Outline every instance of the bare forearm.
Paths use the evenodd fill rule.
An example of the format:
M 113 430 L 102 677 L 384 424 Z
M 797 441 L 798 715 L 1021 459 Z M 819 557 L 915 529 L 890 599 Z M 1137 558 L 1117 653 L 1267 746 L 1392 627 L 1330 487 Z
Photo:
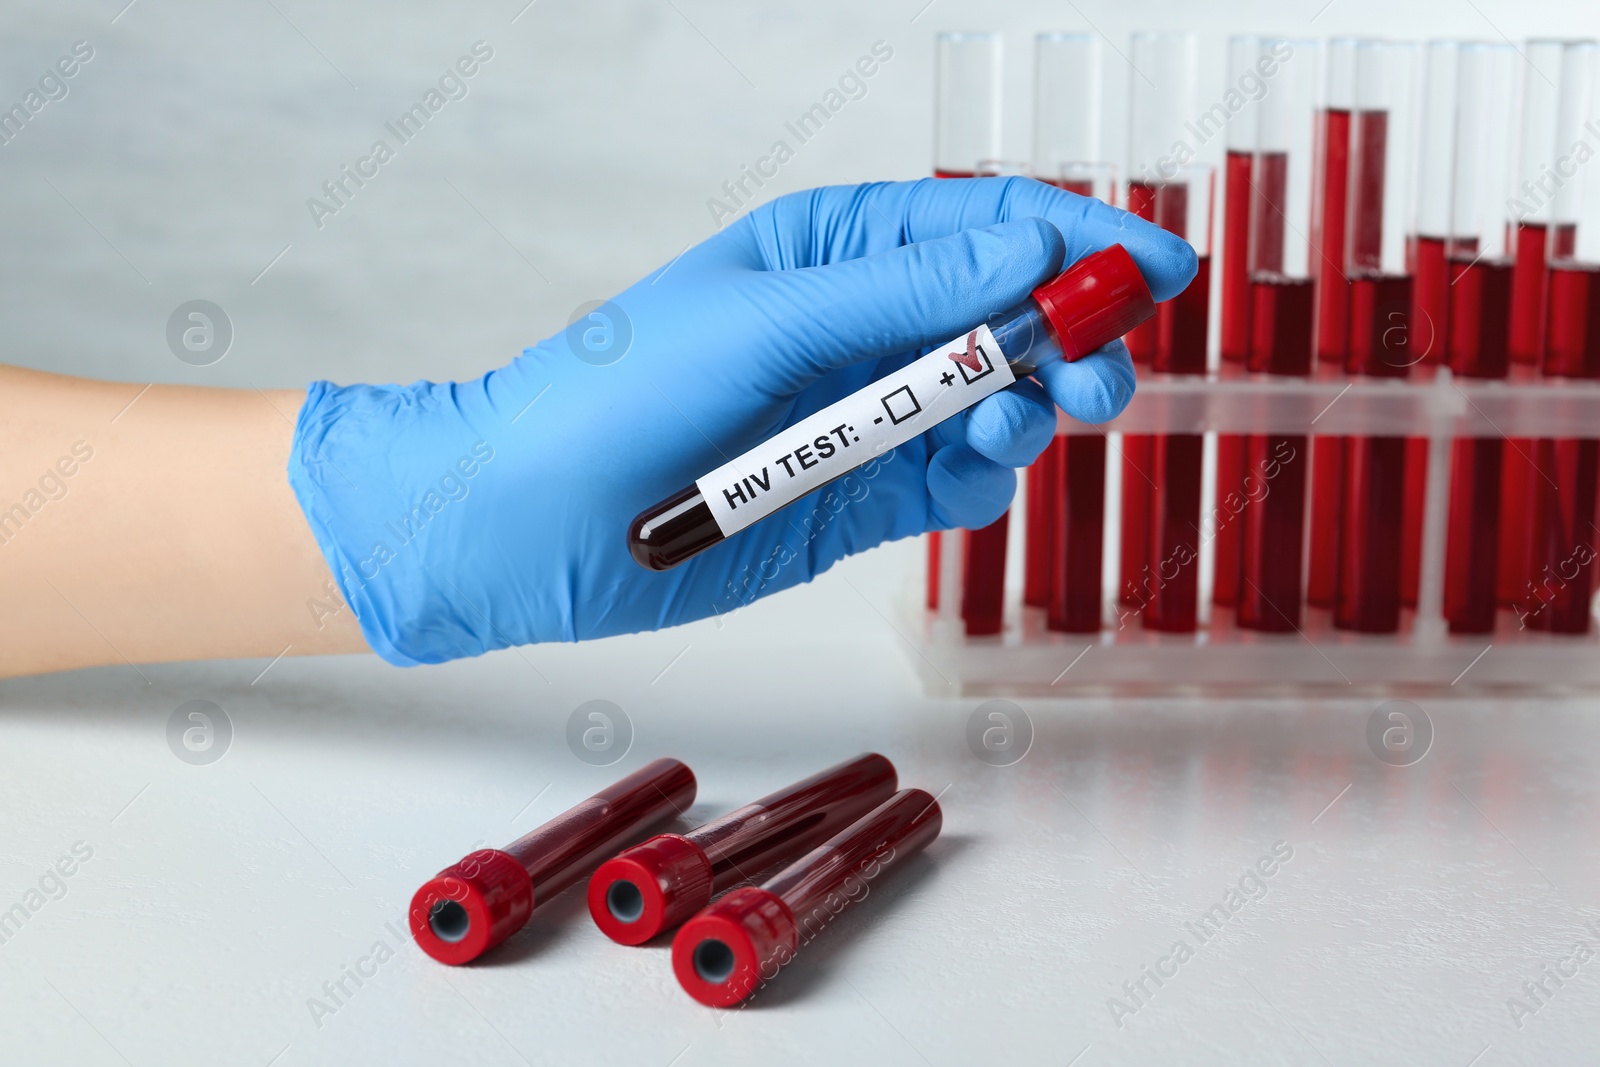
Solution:
M 107 664 L 361 651 L 366 648 L 357 625 L 339 601 L 331 577 L 284 476 L 300 392 L 210 389 L 97 382 L 0 367 L 0 677 Z

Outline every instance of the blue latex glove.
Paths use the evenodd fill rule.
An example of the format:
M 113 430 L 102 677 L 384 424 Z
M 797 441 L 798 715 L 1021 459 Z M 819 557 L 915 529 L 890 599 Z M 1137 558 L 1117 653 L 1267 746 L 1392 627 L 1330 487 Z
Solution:
M 1176 296 L 1196 274 L 1196 256 L 1185 242 L 1120 210 L 1024 178 L 990 178 L 830 187 L 785 196 L 753 212 L 614 298 L 633 334 L 624 358 L 604 366 L 577 357 L 566 331 L 538 344 L 509 365 L 470 382 L 397 386 L 311 385 L 296 428 L 289 478 L 324 553 L 372 648 L 394 665 L 435 663 L 517 644 L 592 638 L 664 627 L 734 610 L 753 599 L 809 580 L 846 555 L 934 529 L 986 526 L 1010 505 L 1018 468 L 1034 460 L 1054 433 L 1055 405 L 1084 422 L 1105 422 L 1125 408 L 1135 388 L 1133 365 L 1120 341 L 1071 365 L 1059 362 L 668 572 L 649 572 L 632 560 L 624 536 L 634 515 L 775 433 L 1025 299 L 1031 289 L 1088 252 L 1119 242 L 1132 254 L 1158 301 Z

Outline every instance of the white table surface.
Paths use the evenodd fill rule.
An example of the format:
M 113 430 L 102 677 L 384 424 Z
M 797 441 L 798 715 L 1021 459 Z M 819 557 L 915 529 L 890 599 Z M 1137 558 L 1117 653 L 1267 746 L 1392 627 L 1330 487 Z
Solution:
M 986 766 L 965 745 L 966 722 L 978 699 L 930 700 L 916 691 L 905 645 L 886 621 L 915 550 L 907 544 L 850 562 L 814 585 L 752 608 L 730 621 L 581 646 L 541 647 L 438 668 L 398 671 L 368 656 L 278 663 L 229 662 L 98 671 L 0 683 L 0 910 L 22 899 L 49 866 L 81 840 L 94 853 L 0 950 L 0 1023 L 6 1062 L 97 1064 L 531 1064 L 1032 1063 L 1538 1064 L 1594 1062 L 1600 1005 L 1600 960 L 1588 961 L 1517 1027 L 1506 1002 L 1583 938 L 1600 948 L 1594 833 L 1600 823 L 1595 702 L 1465 700 L 1418 694 L 1437 731 L 1432 751 L 1407 769 L 1379 763 L 1364 740 L 1373 700 L 1022 700 L 1038 736 L 1016 766 Z M 650 757 L 683 757 L 702 781 L 693 816 L 712 816 L 829 763 L 870 748 L 894 758 L 904 782 L 942 793 L 946 830 L 924 855 L 887 874 L 743 1011 L 699 1008 L 674 984 L 665 947 L 616 947 L 589 924 L 578 889 L 542 908 L 524 931 L 475 967 L 444 969 L 396 936 L 414 887 L 477 843 L 503 844 Z M 590 698 L 616 701 L 636 728 L 632 752 L 610 769 L 580 763 L 564 742 L 566 716 Z M 216 701 L 234 723 L 232 745 L 218 763 L 191 767 L 166 746 L 171 711 L 190 698 Z M 1279 841 L 1294 852 L 1253 900 L 1202 946 L 1188 928 Z M 1181 938 L 1195 953 L 1119 1028 L 1107 1003 Z M 321 988 L 373 951 L 378 941 L 397 953 L 336 1003 Z

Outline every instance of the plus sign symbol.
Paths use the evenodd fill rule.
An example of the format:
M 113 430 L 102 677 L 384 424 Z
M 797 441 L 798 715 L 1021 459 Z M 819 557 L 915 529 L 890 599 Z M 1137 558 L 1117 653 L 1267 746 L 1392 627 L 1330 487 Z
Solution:
M 955 376 L 947 370 L 939 379 L 942 384 L 948 387 L 954 382 Z

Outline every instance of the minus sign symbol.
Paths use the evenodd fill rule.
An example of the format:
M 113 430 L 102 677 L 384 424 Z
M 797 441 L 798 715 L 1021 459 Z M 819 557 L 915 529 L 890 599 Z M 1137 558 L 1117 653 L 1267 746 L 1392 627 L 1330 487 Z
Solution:
M 878 417 L 874 419 L 874 424 L 879 424 L 883 421 L 883 417 Z

